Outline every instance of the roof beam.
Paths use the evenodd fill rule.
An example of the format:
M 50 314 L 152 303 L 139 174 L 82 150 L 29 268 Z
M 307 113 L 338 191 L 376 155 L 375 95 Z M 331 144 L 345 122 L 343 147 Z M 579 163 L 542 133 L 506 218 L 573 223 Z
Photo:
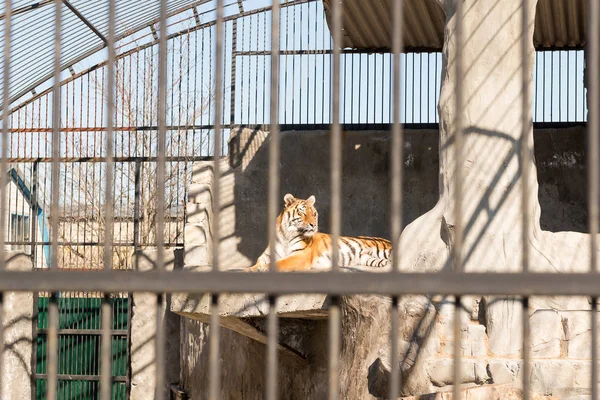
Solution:
M 41 7 L 54 3 L 54 0 L 45 0 L 35 3 L 12 10 L 12 14 L 13 18 L 16 15 L 34 10 Z M 5 19 L 5 13 L 3 13 L 0 17 L 0 21 Z
M 63 4 L 74 14 L 93 32 L 106 44 L 107 44 L 107 40 L 97 28 L 90 22 L 67 0 L 62 0 Z

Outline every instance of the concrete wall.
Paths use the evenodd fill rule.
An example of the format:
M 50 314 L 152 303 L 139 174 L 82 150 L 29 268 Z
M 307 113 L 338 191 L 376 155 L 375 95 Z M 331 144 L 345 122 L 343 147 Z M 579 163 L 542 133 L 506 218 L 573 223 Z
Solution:
M 243 130 L 230 141 L 230 158 L 222 162 L 221 267 L 225 269 L 250 266 L 266 245 L 268 146 L 264 145 L 267 136 L 266 132 Z M 565 396 L 584 392 L 589 386 L 589 311 L 555 307 L 537 307 L 530 317 L 532 332 L 532 387 L 537 392 Z M 584 152 L 585 128 L 576 127 L 562 130 L 544 129 L 535 131 L 535 156 L 540 185 L 541 221 L 543 229 L 555 231 L 585 231 L 586 222 Z M 342 234 L 389 236 L 389 132 L 344 132 Z M 374 296 L 355 296 L 342 299 L 342 329 L 346 340 L 340 358 L 340 371 L 345 399 L 375 398 L 385 387 L 389 373 L 389 300 Z M 521 306 L 515 300 L 494 298 L 464 299 L 470 314 L 465 313 L 463 330 L 464 383 L 470 385 L 507 384 L 519 387 L 522 374 L 520 359 L 521 332 L 506 321 L 507 310 Z M 449 390 L 452 377 L 453 306 L 449 298 L 406 298 L 401 308 L 405 316 L 401 329 L 403 359 L 407 359 L 406 372 L 407 394 L 425 393 Z M 287 191 L 304 198 L 316 194 L 322 232 L 329 230 L 329 138 L 327 132 L 283 132 L 281 143 L 281 200 Z M 404 225 L 408 224 L 431 208 L 438 199 L 438 136 L 436 131 L 405 131 Z M 265 345 L 222 328 L 221 346 L 222 388 L 221 397 L 230 399 L 261 398 L 263 394 Z M 324 398 L 326 393 L 327 333 L 325 321 L 311 321 L 311 330 L 304 349 L 309 355 L 307 365 L 282 356 L 279 365 L 280 397 L 288 399 Z M 194 168 L 185 241 L 185 268 L 194 269 L 210 265 L 212 244 L 211 222 L 212 163 L 197 163 Z M 208 380 L 207 358 L 210 326 L 182 317 L 181 344 L 181 383 L 192 399 L 206 399 Z
M 239 268 L 252 265 L 267 245 L 266 225 L 268 181 L 268 146 L 262 145 L 268 135 L 264 132 L 244 129 L 230 141 L 230 158 L 222 163 L 221 198 L 221 253 L 226 256 L 221 262 L 222 268 Z M 369 235 L 389 238 L 390 136 L 387 131 L 345 131 L 343 145 L 342 214 L 342 234 L 351 236 Z M 584 160 L 585 127 L 575 127 L 567 129 L 545 129 L 535 131 L 535 155 L 540 185 L 539 198 L 542 208 L 541 225 L 544 230 L 557 231 L 585 231 L 587 225 Z M 302 198 L 315 194 L 320 217 L 320 231 L 329 232 L 329 202 L 329 134 L 325 131 L 281 132 L 281 174 L 280 199 L 288 192 Z M 438 198 L 439 144 L 437 130 L 406 130 L 405 134 L 404 225 L 411 222 L 434 206 Z M 212 162 L 201 162 L 194 165 L 186 231 L 186 267 L 210 265 L 211 234 L 207 235 L 211 211 Z

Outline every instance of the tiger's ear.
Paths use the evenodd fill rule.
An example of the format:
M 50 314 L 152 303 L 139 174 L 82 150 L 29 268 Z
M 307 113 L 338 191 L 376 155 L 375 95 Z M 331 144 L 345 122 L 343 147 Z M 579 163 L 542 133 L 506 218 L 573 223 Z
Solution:
M 311 206 L 313 206 L 315 204 L 316 200 L 315 196 L 313 195 L 312 195 L 307 199 L 307 203 Z
M 284 197 L 285 206 L 288 206 L 295 201 L 295 200 L 294 196 L 288 193 Z

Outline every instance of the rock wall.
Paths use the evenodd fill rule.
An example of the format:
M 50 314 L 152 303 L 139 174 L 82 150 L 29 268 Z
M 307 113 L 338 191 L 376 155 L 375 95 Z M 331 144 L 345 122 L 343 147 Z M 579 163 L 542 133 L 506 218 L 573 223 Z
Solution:
M 230 158 L 223 161 L 222 196 L 221 269 L 250 266 L 266 245 L 266 224 L 268 153 L 268 135 L 262 131 L 241 130 L 230 141 Z M 569 307 L 567 303 L 537 302 L 532 298 L 533 309 L 530 316 L 532 361 L 531 384 L 536 393 L 563 399 L 584 397 L 590 386 L 590 309 Z M 521 350 L 521 304 L 513 298 L 463 298 L 467 310 L 462 317 L 462 379 L 467 389 L 484 388 L 503 394 L 491 395 L 486 391 L 482 398 L 518 398 L 494 388 L 501 384 L 519 388 L 522 377 Z M 452 382 L 453 330 L 453 298 L 404 297 L 400 304 L 401 326 L 399 335 L 405 396 L 448 391 Z M 342 352 L 340 356 L 340 376 L 344 399 L 385 398 L 390 369 L 390 299 L 378 296 L 353 296 L 342 299 Z M 585 193 L 584 126 L 568 128 L 535 130 L 535 159 L 540 183 L 541 225 L 544 230 L 584 232 L 586 226 Z M 389 133 L 384 131 L 358 132 L 344 132 L 343 207 L 343 234 L 389 236 L 388 187 Z M 324 231 L 328 231 L 329 195 L 328 132 L 283 132 L 282 136 L 281 199 L 287 191 L 303 198 L 315 193 Z M 404 226 L 431 208 L 438 200 L 438 137 L 436 131 L 407 131 L 405 149 Z M 221 333 L 222 399 L 262 398 L 264 389 L 265 345 L 223 328 Z M 325 398 L 327 388 L 327 322 L 322 320 L 306 321 L 310 333 L 303 346 L 309 362 L 302 363 L 281 354 L 279 364 L 280 398 L 291 399 Z M 194 168 L 186 232 L 185 268 L 197 269 L 211 265 L 212 235 L 210 231 L 211 209 L 212 163 L 197 163 Z M 210 326 L 183 317 L 181 335 L 181 382 L 191 399 L 206 399 L 208 385 L 207 350 Z
M 266 132 L 242 129 L 230 139 L 230 157 L 221 163 L 221 253 L 227 257 L 221 261 L 222 268 L 241 268 L 252 265 L 267 245 L 266 220 L 267 216 L 268 148 L 264 144 L 268 136 Z M 390 236 L 389 184 L 390 136 L 388 131 L 345 131 L 343 145 L 342 202 L 342 234 L 351 236 L 356 235 Z M 535 157 L 540 183 L 541 225 L 543 230 L 585 232 L 587 225 L 585 182 L 585 126 L 575 126 L 567 129 L 541 129 L 535 131 Z M 327 131 L 296 131 L 281 133 L 281 175 L 280 196 L 282 205 L 284 194 L 289 192 L 301 198 L 308 198 L 311 194 L 316 196 L 321 231 L 329 232 L 329 136 Z M 439 197 L 439 138 L 436 130 L 405 130 L 405 173 L 403 185 L 404 207 L 404 227 L 432 208 Z M 210 232 L 212 171 L 213 162 L 199 162 L 194 165 L 187 213 L 185 267 L 211 265 L 212 236 Z

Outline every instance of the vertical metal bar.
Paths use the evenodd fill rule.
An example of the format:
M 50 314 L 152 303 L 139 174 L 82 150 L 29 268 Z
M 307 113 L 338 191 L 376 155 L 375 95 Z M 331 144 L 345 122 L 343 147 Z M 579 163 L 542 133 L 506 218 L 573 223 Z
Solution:
M 160 0 L 160 22 L 158 80 L 158 135 L 156 181 L 157 200 L 156 205 L 156 232 L 155 236 L 157 249 L 156 269 L 165 270 L 164 255 L 164 239 L 165 205 L 166 133 L 166 104 L 167 50 L 167 7 L 166 0 Z M 156 346 L 155 369 L 156 377 L 155 398 L 159 399 L 164 397 L 164 328 L 161 317 L 164 294 L 158 294 L 156 312 L 157 320 L 155 342 Z
M 454 128 L 454 149 L 455 153 L 454 178 L 454 243 L 452 250 L 452 254 L 455 273 L 463 273 L 462 247 L 463 237 L 462 214 L 462 185 L 463 149 L 464 145 L 463 140 L 463 94 L 462 90 L 463 70 L 463 60 L 462 53 L 464 40 L 463 39 L 463 2 L 458 0 L 455 4 L 456 25 L 455 30 L 456 39 L 455 44 L 455 111 Z M 456 294 L 455 299 L 454 330 L 454 372 L 453 398 L 460 399 L 461 377 L 461 315 L 462 309 L 460 296 Z
M 271 87 L 270 110 L 271 134 L 269 145 L 269 165 L 268 220 L 269 245 L 271 254 L 269 270 L 273 273 L 277 271 L 275 246 L 277 241 L 276 236 L 277 232 L 276 223 L 278 212 L 278 199 L 280 187 L 280 172 L 279 168 L 280 158 L 279 104 L 279 64 L 280 58 L 279 54 L 280 46 L 279 40 L 280 36 L 280 5 L 279 0 L 273 0 L 272 9 L 271 36 Z M 266 373 L 266 400 L 273 400 L 277 398 L 278 387 L 277 382 L 277 356 L 278 328 L 277 309 L 276 304 L 277 298 L 269 295 L 268 335 Z
M 591 356 L 592 354 L 591 377 L 591 382 L 592 400 L 597 400 L 598 398 L 598 337 L 597 339 L 598 331 L 597 327 L 598 323 L 598 306 L 597 308 L 598 298 L 596 297 L 592 297 L 591 315 L 592 335 L 591 348 L 592 346 Z
M 2 143 L 0 157 L 0 249 L 4 250 L 6 239 L 5 234 L 8 230 L 6 227 L 6 221 L 5 203 L 6 195 L 5 190 L 7 183 L 7 161 L 6 161 L 8 146 L 7 146 L 9 134 L 9 111 L 10 107 L 9 103 L 10 75 L 10 50 L 11 34 L 12 12 L 12 0 L 5 0 L 4 31 L 3 80 L 2 122 Z M 0 398 L 3 398 L 2 388 L 3 377 L 4 377 L 2 369 L 4 357 L 4 316 L 3 312 L 4 306 L 3 297 L 3 293 L 0 293 Z M 0 271 L 6 268 L 5 251 L 0 256 Z
M 106 123 L 106 162 L 105 201 L 104 210 L 105 218 L 104 253 L 104 273 L 113 270 L 113 233 L 114 229 L 113 200 L 113 185 L 114 165 L 113 158 L 114 148 L 115 97 L 115 6 L 115 1 L 108 1 L 108 30 L 107 47 L 108 53 L 106 91 L 107 104 Z M 111 396 L 111 338 L 110 334 L 112 309 L 109 300 L 109 294 L 105 293 L 102 299 L 101 310 L 102 327 L 101 350 L 101 378 L 100 387 L 102 400 L 109 400 Z
M 236 94 L 236 66 L 237 54 L 236 56 L 237 48 L 237 19 L 232 20 L 232 41 L 231 45 L 232 51 L 230 67 L 230 128 L 232 128 L 235 122 L 235 116 Z
M 598 273 L 597 254 L 597 243 L 599 208 L 599 182 L 600 174 L 599 149 L 600 141 L 598 136 L 600 127 L 600 86 L 599 82 L 600 78 L 600 2 L 593 0 L 589 0 L 588 4 L 589 16 L 588 30 L 589 56 L 588 93 L 589 98 L 588 121 L 588 141 L 589 145 L 588 170 L 588 192 L 590 243 L 590 270 Z M 594 297 L 592 301 L 592 314 L 591 318 L 592 328 L 592 361 L 591 376 L 592 400 L 598 400 L 598 358 L 597 303 L 598 299 Z
M 279 332 L 279 326 L 277 314 L 277 296 L 269 296 L 268 332 L 267 333 L 267 367 L 266 375 L 267 379 L 266 386 L 266 400 L 273 400 L 277 399 L 278 390 L 277 373 L 278 351 L 277 347 Z
M 219 359 L 220 345 L 219 340 L 220 327 L 219 322 L 220 318 L 219 313 L 219 297 L 216 293 L 211 296 L 211 313 L 210 326 L 209 349 L 209 400 L 220 400 L 220 367 Z
M 51 180 L 52 190 L 51 213 L 51 268 L 58 268 L 59 205 L 60 181 L 59 183 L 60 166 L 59 162 L 60 152 L 61 97 L 60 66 L 62 7 L 62 1 L 55 0 L 55 18 L 54 75 L 52 109 L 52 161 Z M 51 293 L 49 301 L 48 316 L 48 366 L 47 370 L 48 376 L 46 396 L 48 400 L 55 400 L 57 395 L 58 353 L 58 314 L 57 293 Z
M 333 2 L 332 12 L 333 16 L 332 20 L 333 58 L 332 106 L 331 150 L 331 220 L 332 252 L 331 256 L 332 270 L 336 271 L 341 268 L 338 261 L 339 253 L 339 239 L 341 227 L 341 171 L 342 167 L 341 142 L 342 138 L 339 113 L 340 65 L 340 50 L 342 46 L 342 14 L 343 0 Z M 329 311 L 329 389 L 328 396 L 329 400 L 338 400 L 339 390 L 338 362 L 340 345 L 340 309 L 339 298 L 332 299 Z
M 112 307 L 111 307 L 109 295 L 105 294 L 103 297 L 101 309 L 102 327 L 101 358 L 101 383 L 100 387 L 101 391 L 101 400 L 107 400 L 111 398 L 112 378 L 112 367 L 111 362 L 112 356 L 111 346 L 112 338 L 110 332 L 112 325 Z
M 328 396 L 328 400 L 337 400 L 339 395 L 339 377 L 338 373 L 339 365 L 340 341 L 340 327 L 341 323 L 340 302 L 340 298 L 336 296 L 331 298 L 329 313 L 328 329 L 329 335 L 329 358 L 328 373 L 329 377 Z
M 403 154 L 403 130 L 400 122 L 401 108 L 401 65 L 400 56 L 402 49 L 403 0 L 395 0 L 393 10 L 392 48 L 393 58 L 393 113 L 391 147 L 391 166 L 392 170 L 391 197 L 392 208 L 391 213 L 392 257 L 393 273 L 400 271 L 400 237 L 402 229 L 402 218 L 403 212 L 402 208 Z M 398 349 L 398 331 L 399 327 L 398 314 L 398 297 L 392 297 L 391 324 L 391 376 L 389 394 L 389 399 L 397 399 L 400 392 L 400 371 Z
M 222 72 L 223 46 L 222 42 L 223 30 L 223 0 L 217 0 L 216 26 L 215 43 L 216 47 L 215 54 L 215 83 L 214 87 L 216 88 L 215 99 L 214 124 L 215 128 L 214 135 L 214 150 L 213 155 L 214 159 L 213 194 L 213 219 L 212 223 L 213 245 L 213 271 L 219 271 L 220 213 L 220 175 L 221 141 L 221 120 L 222 102 L 223 94 L 221 90 L 222 84 Z M 212 293 L 211 321 L 211 330 L 209 346 L 209 400 L 218 400 L 220 397 L 220 391 L 219 334 L 219 294 Z
M 521 202 L 522 230 L 521 234 L 522 244 L 522 272 L 529 272 L 529 233 L 530 229 L 529 200 L 530 196 L 529 187 L 530 166 L 531 160 L 531 111 L 531 94 L 529 88 L 529 83 L 531 67 L 529 52 L 530 41 L 529 12 L 529 1 L 523 0 L 522 9 L 521 66 L 522 77 L 521 97 L 522 101 L 521 108 L 522 117 L 521 122 L 520 155 L 522 177 L 522 195 Z M 529 297 L 523 297 L 522 303 L 523 353 L 523 363 L 524 367 L 523 380 L 523 399 L 528 400 L 530 396 L 530 381 L 529 377 L 530 355 L 529 340 L 530 336 L 529 315 Z

